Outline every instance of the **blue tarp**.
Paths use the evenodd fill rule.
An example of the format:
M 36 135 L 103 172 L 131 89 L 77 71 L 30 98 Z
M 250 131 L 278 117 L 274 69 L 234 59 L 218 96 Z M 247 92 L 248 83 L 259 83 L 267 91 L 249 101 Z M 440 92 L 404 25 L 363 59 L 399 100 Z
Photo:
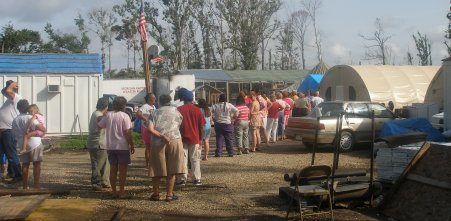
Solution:
M 387 137 L 397 135 L 414 132 L 423 132 L 428 134 L 427 139 L 429 141 L 442 142 L 446 141 L 444 137 L 437 129 L 433 128 L 429 121 L 424 118 L 414 118 L 410 119 L 406 119 L 389 121 L 385 122 L 382 130 L 379 137 Z
M 302 82 L 297 90 L 298 92 L 313 91 L 317 91 L 320 83 L 324 75 L 322 74 L 309 74 Z

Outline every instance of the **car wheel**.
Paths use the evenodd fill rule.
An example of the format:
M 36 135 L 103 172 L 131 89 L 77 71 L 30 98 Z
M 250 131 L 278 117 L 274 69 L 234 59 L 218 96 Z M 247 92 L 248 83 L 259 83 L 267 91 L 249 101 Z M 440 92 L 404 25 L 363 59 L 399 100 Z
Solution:
M 355 143 L 353 134 L 350 132 L 346 131 L 342 131 L 340 141 L 340 151 L 343 152 L 347 152 L 351 151 L 354 147 Z
M 306 148 L 311 149 L 313 148 L 314 144 L 310 142 L 302 142 Z

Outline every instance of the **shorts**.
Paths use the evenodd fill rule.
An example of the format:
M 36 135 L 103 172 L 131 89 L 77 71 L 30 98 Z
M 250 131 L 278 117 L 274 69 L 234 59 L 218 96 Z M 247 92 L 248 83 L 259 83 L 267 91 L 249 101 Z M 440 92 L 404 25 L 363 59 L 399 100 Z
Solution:
M 107 150 L 108 158 L 108 160 L 111 166 L 122 165 L 127 165 L 131 163 L 130 150 Z
M 186 159 L 185 158 L 182 140 L 180 139 L 174 139 L 168 144 L 157 145 L 153 145 L 151 149 L 149 171 L 149 177 L 165 177 L 169 175 L 178 175 L 186 173 L 185 168 Z
M 202 140 L 209 140 L 209 139 L 211 135 L 211 127 L 207 128 L 204 128 Z
M 151 140 L 151 135 L 149 131 L 148 131 L 146 127 L 142 126 L 141 125 L 141 129 L 142 143 L 145 144 L 150 144 Z
M 19 156 L 19 158 L 22 163 L 39 162 L 43 160 L 43 150 L 44 148 L 42 144 L 40 144 L 40 145 L 32 150 L 25 153 Z

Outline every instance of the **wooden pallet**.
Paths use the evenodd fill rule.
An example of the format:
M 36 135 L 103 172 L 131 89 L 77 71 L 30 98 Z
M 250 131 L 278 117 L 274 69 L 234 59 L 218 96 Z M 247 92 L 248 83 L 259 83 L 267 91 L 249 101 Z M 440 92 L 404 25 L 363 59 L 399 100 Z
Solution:
M 23 220 L 49 196 L 48 194 L 46 195 L 40 195 L 20 196 L 14 197 L 6 196 L 0 197 L 0 203 L 1 207 L 0 214 L 0 220 Z

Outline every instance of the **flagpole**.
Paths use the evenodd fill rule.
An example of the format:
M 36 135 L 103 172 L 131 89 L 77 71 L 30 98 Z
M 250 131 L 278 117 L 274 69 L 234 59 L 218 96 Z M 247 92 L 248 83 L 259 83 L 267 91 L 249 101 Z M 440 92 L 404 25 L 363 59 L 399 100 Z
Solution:
M 151 78 L 151 67 L 149 63 L 147 51 L 147 46 L 146 41 L 142 41 L 143 59 L 143 64 L 144 68 L 145 78 L 146 94 L 149 95 L 151 92 L 152 94 L 152 89 L 150 80 Z
M 153 92 L 152 91 L 151 82 L 150 83 L 151 75 L 150 66 L 148 58 L 147 47 L 147 38 L 146 27 L 145 29 L 146 22 L 144 12 L 144 4 L 143 0 L 141 0 L 140 15 L 138 22 L 138 30 L 140 34 L 143 53 L 143 65 L 145 77 L 146 94 L 148 95 Z

